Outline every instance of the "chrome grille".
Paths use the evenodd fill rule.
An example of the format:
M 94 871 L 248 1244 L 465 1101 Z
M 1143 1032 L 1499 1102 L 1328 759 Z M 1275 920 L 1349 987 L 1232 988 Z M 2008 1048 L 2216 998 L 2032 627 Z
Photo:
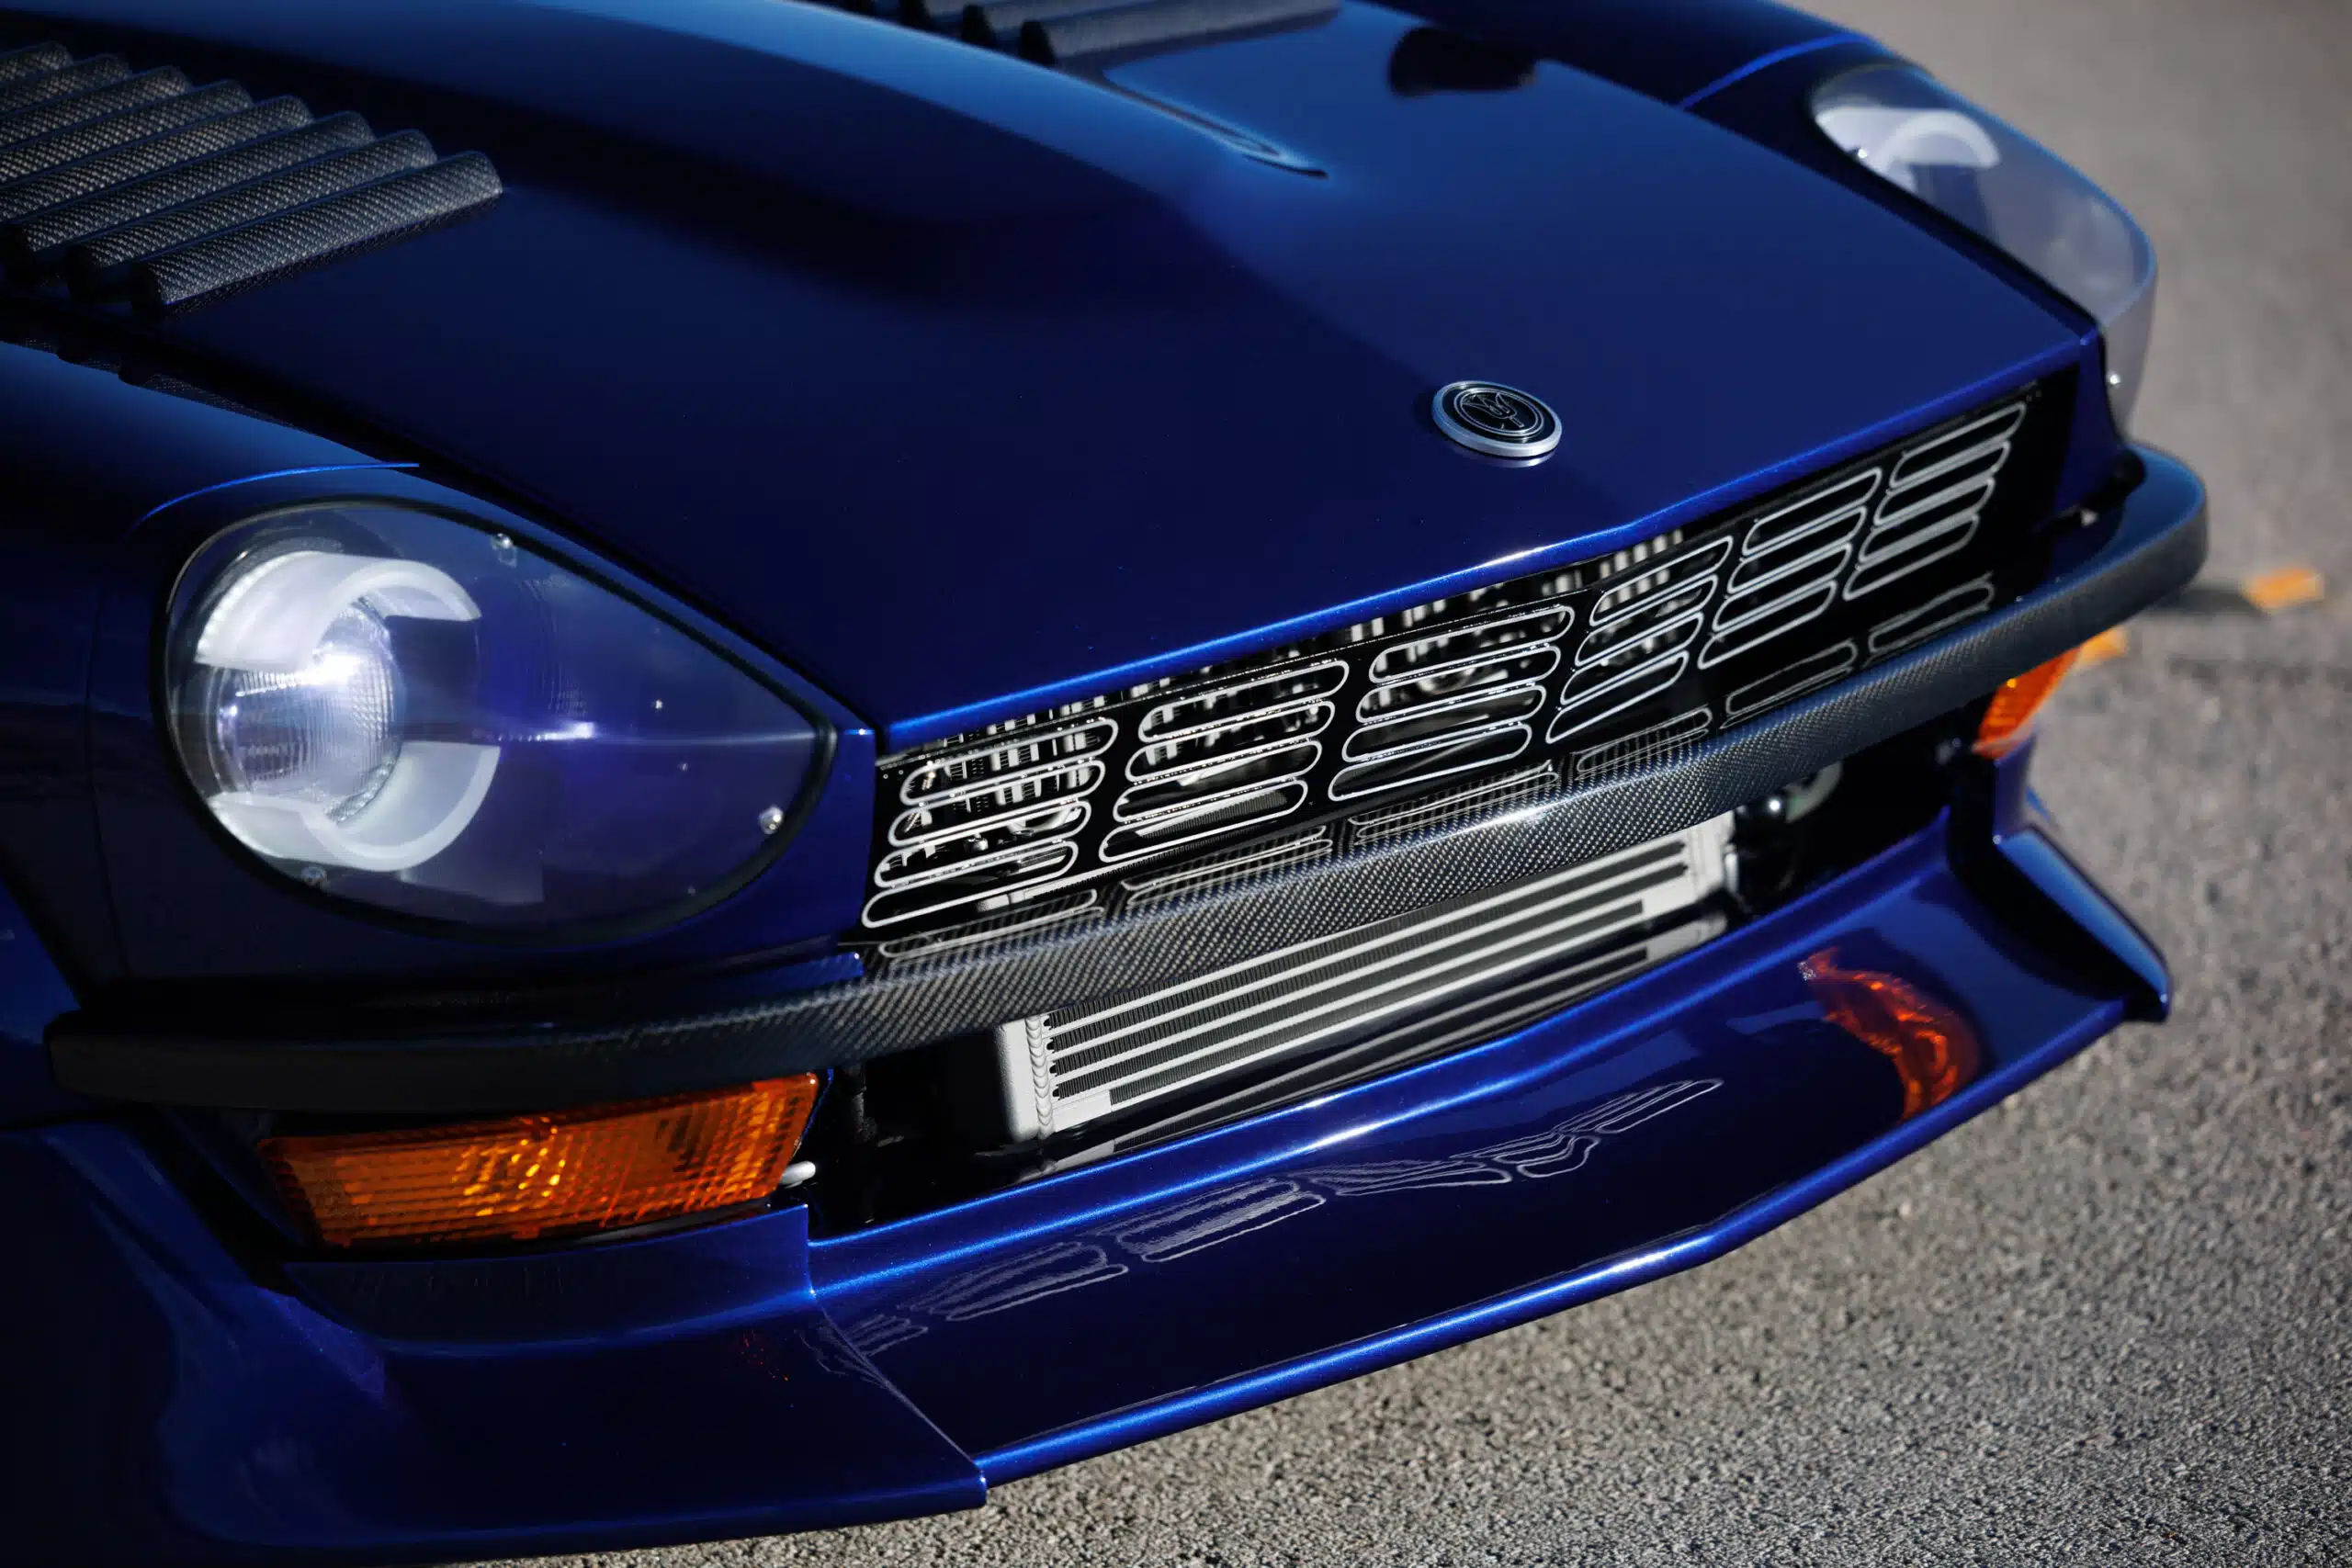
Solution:
M 902 952 L 906 932 L 951 926 L 1005 936 L 1028 928 L 1008 918 L 1023 902 L 1093 886 L 1109 915 L 1138 897 L 1183 897 L 1277 870 L 1280 858 L 1232 853 L 1252 842 L 1328 829 L 1320 853 L 1333 853 L 1651 766 L 1994 609 L 2041 579 L 2049 560 L 2044 531 L 2065 438 L 2071 377 L 2064 375 L 1701 524 L 1665 532 L 1618 551 L 1336 629 L 1299 644 L 923 746 L 883 761 L 866 929 Z M 1212 875 L 1177 876 L 1206 857 L 1224 868 Z
M 1018 1021 L 998 1031 L 999 1060 L 1015 1139 L 1043 1137 L 1137 1109 L 1276 1062 L 1322 1054 L 1413 1021 L 1444 1018 L 1471 998 L 1512 993 L 1521 981 L 1581 975 L 1594 959 L 1654 922 L 1690 909 L 1722 887 L 1731 825 L 1727 817 L 1587 864 L 1489 894 L 1471 897 L 1152 990 Z M 1532 987 L 1557 1007 L 1557 984 Z M 1620 976 L 1606 965 L 1595 983 Z
M 1370 686 L 1356 705 L 1356 727 L 1341 745 L 1342 766 L 1329 784 L 1329 798 L 1339 803 L 1427 784 L 1510 761 L 1533 741 L 1532 721 L 1546 704 L 1543 682 L 1560 662 L 1559 642 L 1574 618 L 1569 607 L 1551 605 L 1502 615 L 1385 647 L 1369 662 Z
M 1114 719 L 1095 718 L 1003 738 L 940 753 L 906 773 L 897 791 L 898 806 L 883 830 L 888 849 L 875 863 L 873 894 L 865 908 L 865 924 L 879 930 L 944 911 L 974 907 L 1002 908 L 1012 895 L 1062 879 L 1078 864 L 1077 835 L 1093 817 L 1092 796 L 1107 775 L 1102 760 L 1119 732 Z
M 1140 744 L 1125 764 L 1127 783 L 1112 809 L 1118 826 L 1105 836 L 1099 852 L 1104 863 L 1126 860 L 1202 838 L 1272 823 L 1298 810 L 1310 796 L 1305 781 L 1323 754 L 1319 737 L 1329 728 L 1338 711 L 1334 700 L 1351 673 L 1343 661 L 1325 660 L 1306 667 L 1213 686 L 1148 709 L 1137 723 Z
M 1729 539 L 1718 539 L 1674 556 L 1669 561 L 1596 600 L 1572 670 L 1562 687 L 1558 708 L 1548 728 L 1546 739 L 1556 744 L 1579 735 L 1592 735 L 1619 715 L 1641 706 L 1679 682 L 1689 665 L 1689 649 L 1704 626 L 1703 606 L 1718 591 L 1722 569 L 1732 548 Z
M 2011 439 L 2025 418 L 2026 407 L 2018 402 L 1998 410 L 1943 437 L 1914 446 L 1897 462 L 1860 549 L 1860 562 L 1844 588 L 1849 600 L 1871 593 L 1962 551 L 1971 542 L 2011 452 Z

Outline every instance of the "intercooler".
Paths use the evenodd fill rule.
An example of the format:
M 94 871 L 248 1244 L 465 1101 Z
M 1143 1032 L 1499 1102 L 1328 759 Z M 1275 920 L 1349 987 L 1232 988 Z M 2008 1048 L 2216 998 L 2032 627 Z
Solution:
M 1691 918 L 1725 883 L 1731 826 L 1728 815 L 1585 864 L 1255 958 L 1185 980 L 1014 1021 L 998 1029 L 995 1043 L 1009 1134 L 1017 1142 L 1045 1138 L 1091 1123 L 1189 1101 L 1219 1087 L 1409 1032 L 1421 1043 L 1494 1032 L 1553 1010 L 1698 942 L 1721 927 L 1712 917 Z

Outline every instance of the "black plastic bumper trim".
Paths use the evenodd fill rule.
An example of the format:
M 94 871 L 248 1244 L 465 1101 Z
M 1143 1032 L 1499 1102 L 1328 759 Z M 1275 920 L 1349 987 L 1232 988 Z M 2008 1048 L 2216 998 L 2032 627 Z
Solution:
M 1022 943 L 894 966 L 888 974 L 706 1014 L 596 1025 L 367 1038 L 216 1038 L 183 1031 L 130 1031 L 73 1014 L 51 1029 L 49 1045 L 58 1082 L 79 1093 L 150 1102 L 309 1111 L 447 1113 L 613 1100 L 851 1064 L 1118 990 L 1159 983 L 1587 860 L 1688 827 L 1978 698 L 1998 683 L 2119 623 L 2190 581 L 2205 560 L 2207 536 L 2203 487 L 2178 461 L 2143 448 L 2143 479 L 2093 526 L 2106 535 L 2095 549 L 2006 608 L 1825 691 L 1655 765 L 1472 823 L 1274 873 L 1261 879 Z

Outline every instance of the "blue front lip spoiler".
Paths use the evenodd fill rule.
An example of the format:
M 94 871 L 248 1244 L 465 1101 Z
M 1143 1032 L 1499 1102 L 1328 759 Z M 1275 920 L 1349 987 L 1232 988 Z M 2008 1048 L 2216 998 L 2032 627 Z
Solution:
M 992 1483 L 1012 1480 L 1359 1375 L 1537 1319 L 1716 1258 L 1831 1199 L 2003 1100 L 2104 1036 L 2127 1015 L 2119 998 L 2086 1007 L 2038 1043 L 2023 1044 L 1955 1096 L 1707 1224 L 1662 1236 L 1654 1243 L 1458 1309 L 1205 1388 L 994 1449 L 978 1457 L 982 1472 Z M 2130 924 L 2085 881 L 2078 889 L 2111 918 Z
M 813 1267 L 829 1314 L 995 1481 L 1025 1474 L 1328 1383 L 1557 1311 L 1717 1256 L 1832 1196 L 2012 1092 L 2147 1007 L 2126 953 L 2097 977 L 2067 972 L 1979 899 L 1951 867 L 1941 830 L 1928 831 L 1782 910 L 1607 996 L 1496 1043 L 1292 1111 L 956 1210 L 816 1246 Z M 1890 975 L 1964 1013 L 1984 1050 L 1981 1071 L 1951 1098 L 1905 1120 L 1895 1070 L 1871 1049 L 1825 1021 L 1800 966 L 1827 953 L 1838 965 Z M 2062 857 L 2040 857 L 2029 871 L 2044 897 L 2105 916 L 2104 935 L 2132 929 Z
M 2021 935 L 2012 894 L 1989 904 L 1951 855 L 1963 835 L 1941 822 L 1775 912 L 1622 987 L 1511 1036 L 1280 1112 L 911 1220 L 810 1244 L 799 1208 L 643 1240 L 492 1258 L 288 1263 L 125 1124 L 87 1120 L 0 1135 L 0 1189 L 42 1267 L 0 1281 L 0 1427 L 13 1458 L 0 1483 L 16 1544 L 39 1560 L 146 1562 L 401 1560 L 550 1552 L 825 1526 L 975 1505 L 996 1482 L 1147 1438 L 1534 1318 L 1714 1257 L 1821 1201 L 2006 1096 L 2130 1017 L 2155 1011 L 2167 983 L 2145 940 L 2043 839 L 2011 789 L 1993 852 L 2086 939 L 2070 948 Z M 1883 972 L 1962 1012 L 1983 1047 L 1982 1071 L 1955 1094 L 1905 1120 L 1900 1079 L 1886 1059 L 1826 1021 L 1799 966 L 1828 950 L 1840 966 Z

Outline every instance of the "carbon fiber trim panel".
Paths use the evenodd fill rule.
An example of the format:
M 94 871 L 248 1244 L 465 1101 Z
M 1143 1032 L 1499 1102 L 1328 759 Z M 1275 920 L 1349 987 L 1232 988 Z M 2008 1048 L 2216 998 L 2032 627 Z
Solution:
M 58 133 L 187 94 L 190 85 L 183 73 L 169 68 L 143 73 L 94 91 L 48 100 L 0 118 L 0 147 L 13 149 Z
M 0 180 L 14 182 L 107 152 L 251 107 L 251 96 L 239 85 L 223 83 L 179 95 L 164 95 L 161 100 L 85 123 L 74 124 L 0 150 Z
M 17 50 L 0 55 L 0 86 L 5 86 L 58 71 L 71 63 L 71 55 L 61 46 L 51 42 Z
M 192 89 L 184 72 L 167 67 L 135 73 L 114 55 L 75 62 L 58 45 L 44 44 L 0 54 L 0 261 L 18 281 L 36 282 L 65 271 L 77 297 L 129 297 L 147 312 L 178 310 L 474 215 L 500 199 L 502 186 L 487 157 L 472 152 L 441 161 L 418 131 L 377 140 L 365 119 L 345 113 L 315 122 L 302 100 L 285 96 L 256 106 L 244 85 L 226 81 Z
M 345 112 L 294 130 L 243 143 L 60 205 L 31 208 L 22 220 L 0 225 L 0 258 L 38 274 L 63 265 L 66 249 L 80 241 L 342 150 L 368 144 L 375 135 L 363 118 Z
M 1467 820 L 1455 820 L 1125 912 L 1117 918 L 1047 925 L 1008 942 L 910 954 L 885 976 L 696 1016 L 483 1033 L 442 1032 L 363 1040 L 338 1035 L 331 1022 L 270 1038 L 208 1038 L 181 1028 L 140 1033 L 74 1016 L 51 1032 L 52 1066 L 61 1084 L 81 1092 L 148 1101 L 322 1111 L 440 1113 L 609 1100 L 858 1061 L 1123 989 L 1148 986 L 1586 861 L 1694 824 L 1984 695 L 2002 680 L 2053 657 L 2187 584 L 2204 561 L 2206 539 L 2202 487 L 2185 467 L 2147 453 L 2138 488 L 2064 543 L 2052 578 L 2016 601 L 1826 689 L 1781 705 L 1732 733 L 1665 750 L 1640 767 Z
M 311 112 L 300 99 L 281 96 L 66 163 L 41 174 L 12 182 L 0 191 L 0 220 L 12 220 L 271 134 L 309 125 Z
M 502 193 L 501 182 L 486 156 L 466 153 L 247 225 L 135 265 L 130 274 L 131 298 L 147 310 L 176 310 L 238 289 L 256 286 L 375 244 L 390 243 L 469 216 L 494 203 Z
M 430 166 L 435 153 L 422 133 L 406 131 L 309 161 L 300 165 L 109 230 L 74 248 L 68 268 L 69 282 L 78 294 L 112 287 L 127 276 L 131 263 L 334 196 L 395 174 Z

